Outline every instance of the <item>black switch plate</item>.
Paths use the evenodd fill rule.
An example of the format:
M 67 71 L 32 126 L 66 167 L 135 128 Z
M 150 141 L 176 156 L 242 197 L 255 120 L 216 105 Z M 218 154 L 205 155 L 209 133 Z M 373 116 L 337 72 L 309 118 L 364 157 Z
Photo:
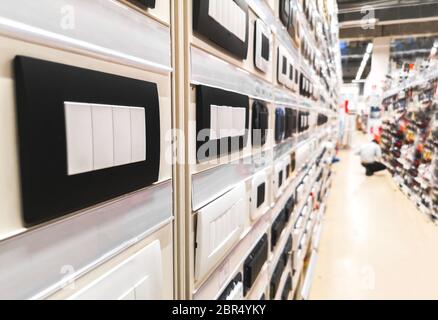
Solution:
M 266 233 L 259 241 L 255 247 L 246 259 L 244 263 L 244 268 L 243 266 L 244 274 L 244 294 L 246 294 L 251 288 L 262 268 L 267 259 L 268 255 L 268 238 Z
M 228 154 L 242 149 L 247 145 L 249 122 L 249 98 L 248 96 L 224 90 L 206 86 L 198 85 L 196 88 L 196 117 L 197 139 L 196 143 L 197 147 L 197 159 L 199 162 L 212 160 L 222 155 Z M 244 136 L 229 137 L 211 140 L 209 135 L 201 137 L 200 132 L 206 132 L 211 129 L 211 105 L 234 107 L 246 109 L 245 132 Z
M 245 12 L 246 18 L 246 22 L 245 31 L 246 35 L 244 41 L 235 35 L 209 15 L 209 10 L 210 0 L 193 0 L 193 30 L 198 33 L 206 37 L 211 41 L 229 52 L 238 58 L 242 59 L 242 60 L 247 58 L 248 48 L 249 21 L 248 5 L 245 0 L 232 0 Z
M 262 146 L 266 143 L 267 131 L 269 127 L 268 123 L 269 117 L 268 107 L 267 109 L 266 103 L 257 100 L 253 102 L 252 111 L 252 142 L 253 146 Z
M 20 158 L 22 213 L 25 226 L 32 226 L 91 206 L 148 186 L 158 180 L 160 159 L 160 123 L 159 104 L 157 84 L 77 67 L 17 55 L 14 61 L 15 85 L 17 106 L 17 120 Z M 145 108 L 146 134 L 146 145 L 147 155 L 145 161 L 69 176 L 68 172 L 66 131 L 64 105 L 65 101 L 126 106 L 136 106 Z

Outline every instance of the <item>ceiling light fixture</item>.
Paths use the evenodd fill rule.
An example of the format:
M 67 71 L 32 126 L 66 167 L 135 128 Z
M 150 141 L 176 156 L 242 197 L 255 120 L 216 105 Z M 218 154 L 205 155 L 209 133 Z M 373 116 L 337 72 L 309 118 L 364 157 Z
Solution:
M 372 51 L 373 51 L 373 43 L 370 42 L 367 46 L 366 51 L 363 57 L 361 64 L 359 68 L 356 76 L 355 81 L 360 81 L 363 73 L 365 69 L 369 59 L 370 59 Z

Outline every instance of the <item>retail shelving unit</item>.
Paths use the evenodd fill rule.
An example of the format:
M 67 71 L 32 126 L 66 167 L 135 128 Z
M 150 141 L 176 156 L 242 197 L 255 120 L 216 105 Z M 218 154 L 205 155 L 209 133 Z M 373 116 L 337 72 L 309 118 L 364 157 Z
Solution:
M 332 66 L 325 65 L 325 61 L 336 61 L 326 46 L 336 45 L 316 31 L 323 28 L 332 37 L 327 19 L 335 19 L 335 15 L 327 17 L 314 1 L 305 1 L 311 8 L 306 8 L 298 1 L 235 1 L 241 6 L 234 8 L 246 14 L 247 34 L 241 37 L 241 46 L 247 49 L 246 54 L 238 55 L 219 39 L 228 33 L 220 28 L 215 28 L 216 35 L 212 35 L 204 23 L 206 8 L 198 1 L 192 0 L 188 8 L 194 23 L 190 40 L 191 62 L 191 100 L 189 113 L 192 122 L 198 121 L 209 106 L 204 103 L 207 99 L 211 105 L 223 105 L 229 92 L 237 93 L 245 97 L 251 123 L 258 103 L 265 104 L 268 130 L 265 143 L 261 146 L 254 144 L 251 133 L 239 150 L 214 157 L 214 161 L 193 161 L 191 168 L 191 209 L 190 236 L 187 243 L 191 258 L 189 263 L 190 279 L 187 294 L 194 299 L 279 299 L 306 298 L 312 272 L 307 266 L 306 257 L 313 254 L 314 262 L 324 208 L 323 204 L 328 187 L 331 159 L 334 151 L 335 131 L 336 114 L 337 74 L 327 75 Z M 259 42 L 258 28 L 262 24 L 267 45 L 264 71 L 257 67 Z M 298 115 L 292 121 L 292 134 L 278 133 L 278 119 L 283 112 Z M 236 199 L 245 203 L 233 216 L 235 220 L 228 220 L 227 213 L 234 208 L 221 205 L 224 197 Z M 206 245 L 204 236 L 206 232 L 220 240 Z M 205 97 L 206 88 L 221 89 L 209 97 Z M 188 145 L 192 159 L 196 159 L 196 145 Z M 210 121 L 215 121 L 210 109 L 209 120 L 202 128 L 212 129 Z M 220 17 L 226 9 L 220 6 L 215 7 Z M 211 10 L 213 1 L 202 2 Z M 223 220 L 225 227 L 216 223 Z M 194 131 L 190 139 L 195 139 Z
M 404 193 L 416 204 L 420 211 L 429 215 L 433 220 L 437 219 L 436 194 L 436 189 L 434 165 L 437 147 L 436 141 L 438 124 L 436 120 L 438 112 L 436 102 L 436 92 L 438 75 L 432 67 L 431 69 L 419 74 L 404 81 L 400 87 L 391 89 L 384 97 L 383 106 L 386 110 L 391 110 L 391 116 L 383 124 L 382 141 L 385 161 L 397 184 Z
M 331 179 L 331 165 L 337 134 L 337 100 L 341 76 L 336 25 L 336 7 L 320 1 L 258 0 L 218 0 L 158 1 L 114 0 L 8 1 L 0 3 L 1 99 L 4 113 L 0 121 L 0 253 L 0 299 L 304 299 L 308 296 Z

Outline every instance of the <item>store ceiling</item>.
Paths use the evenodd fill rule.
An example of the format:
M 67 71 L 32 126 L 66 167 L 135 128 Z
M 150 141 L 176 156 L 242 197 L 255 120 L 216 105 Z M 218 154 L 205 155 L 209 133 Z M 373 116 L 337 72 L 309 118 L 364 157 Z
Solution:
M 399 36 L 429 34 L 438 32 L 438 0 L 425 0 L 421 1 L 417 0 L 368 1 L 348 0 L 338 0 L 340 31 L 340 38 L 347 39 L 367 39 L 376 37 L 391 36 Z
M 425 0 L 421 1 L 415 0 L 383 0 L 378 1 L 338 0 L 340 35 L 344 82 L 350 82 L 354 80 L 365 53 L 367 44 L 374 38 L 390 36 L 394 39 L 391 50 L 391 57 L 395 60 L 405 59 L 414 60 L 418 57 L 424 57 L 428 55 L 438 32 L 438 0 Z M 368 77 L 371 63 L 369 60 L 361 79 Z

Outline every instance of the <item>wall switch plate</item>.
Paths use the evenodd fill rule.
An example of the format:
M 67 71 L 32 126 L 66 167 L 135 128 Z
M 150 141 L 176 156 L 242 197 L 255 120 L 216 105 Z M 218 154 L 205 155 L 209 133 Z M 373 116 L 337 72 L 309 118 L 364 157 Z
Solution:
M 249 19 L 248 4 L 243 0 L 193 0 L 193 30 L 199 34 L 204 36 L 236 57 L 242 59 L 246 59 L 248 50 Z
M 272 45 L 272 35 L 269 29 L 269 27 L 264 24 L 262 20 L 258 19 L 255 22 L 255 34 L 254 57 L 254 63 L 257 69 L 265 73 L 268 72 L 271 59 Z
M 195 262 L 195 278 L 198 282 L 205 277 L 233 247 L 238 241 L 242 233 L 245 221 L 248 216 L 248 208 L 245 183 L 241 183 L 233 189 L 201 209 L 197 213 L 196 239 Z
M 102 275 L 72 295 L 68 300 L 156 300 L 162 298 L 163 286 L 162 261 L 162 254 L 159 240 L 155 240 L 144 248 Z
M 31 226 L 54 219 L 140 189 L 149 186 L 158 180 L 160 163 L 160 113 L 157 84 L 77 67 L 21 56 L 17 56 L 14 61 L 19 147 L 20 155 L 22 211 L 24 226 Z M 129 106 L 131 114 L 136 113 L 131 120 L 131 138 L 136 146 L 133 160 L 138 162 L 125 164 L 127 156 L 118 143 L 123 134 L 120 130 L 124 120 L 114 122 L 114 109 Z M 115 124 L 118 134 L 114 135 Z M 146 147 L 149 153 L 146 158 Z M 128 138 L 125 143 L 129 145 Z

